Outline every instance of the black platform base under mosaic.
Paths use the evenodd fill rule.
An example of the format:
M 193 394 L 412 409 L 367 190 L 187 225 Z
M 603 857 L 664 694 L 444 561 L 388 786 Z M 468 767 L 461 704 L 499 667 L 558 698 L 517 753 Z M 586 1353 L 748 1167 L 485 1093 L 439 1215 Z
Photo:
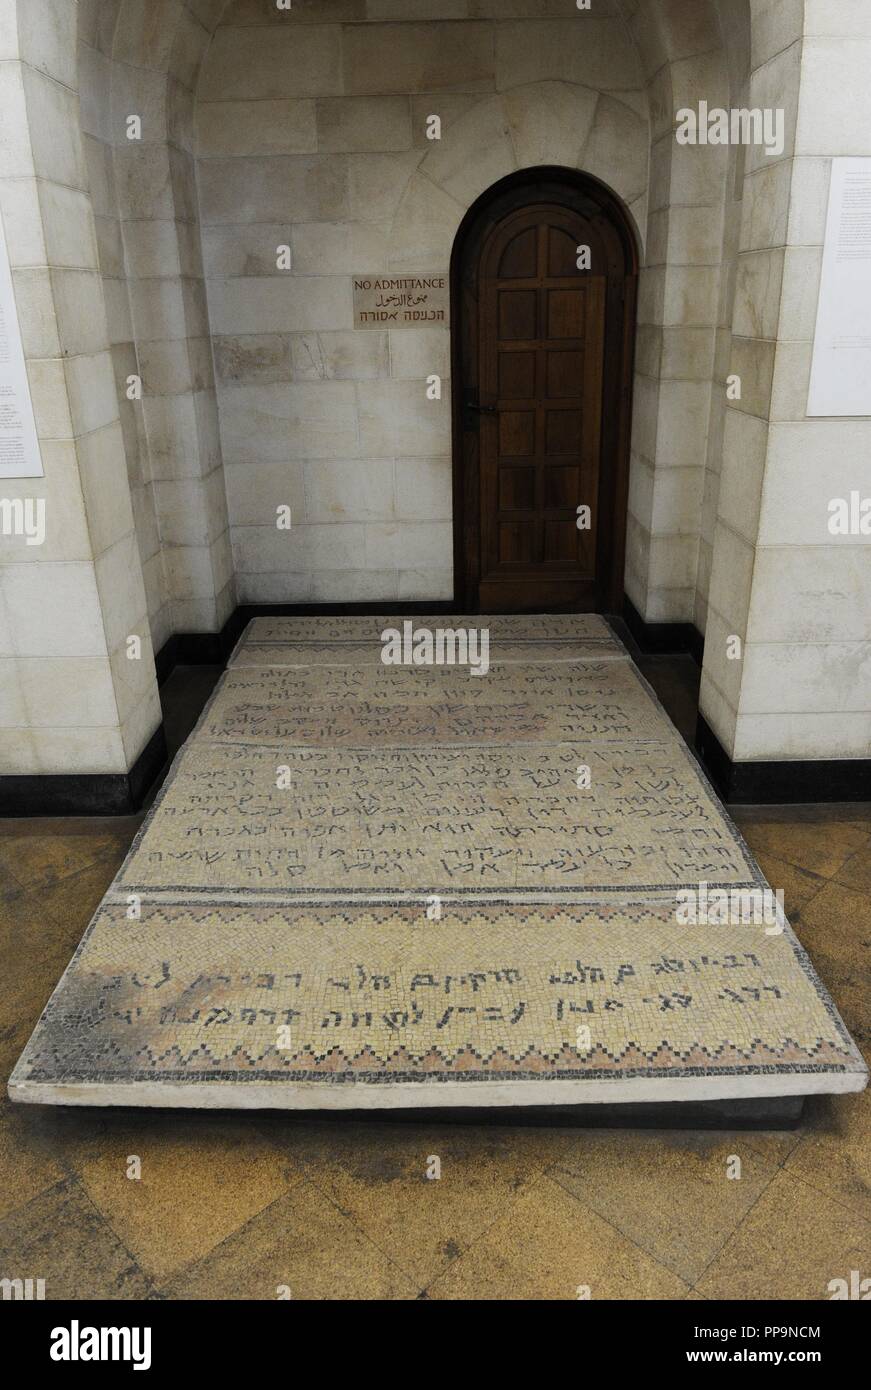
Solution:
M 438 1109 L 426 1111 L 426 1122 L 477 1126 L 483 1124 L 508 1127 L 546 1127 L 590 1129 L 622 1128 L 668 1130 L 757 1131 L 794 1130 L 801 1124 L 805 1107 L 804 1097 L 795 1097 L 669 1104 L 665 1103 L 497 1108 Z M 339 1124 L 358 1122 L 373 1125 L 388 1123 L 421 1123 L 421 1111 L 416 1109 L 400 1109 L 387 1112 L 359 1111 L 317 1112 L 318 1121 L 330 1119 Z M 301 1123 L 312 1117 L 313 1111 L 293 1112 Z M 268 1114 L 258 1112 L 257 1124 L 269 1123 Z M 282 1112 L 281 1124 L 289 1118 L 288 1112 Z

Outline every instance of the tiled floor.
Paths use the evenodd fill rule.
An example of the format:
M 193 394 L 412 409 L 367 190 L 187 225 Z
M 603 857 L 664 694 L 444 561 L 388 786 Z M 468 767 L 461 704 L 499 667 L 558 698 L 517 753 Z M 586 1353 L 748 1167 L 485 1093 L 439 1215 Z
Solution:
M 595 1298 L 824 1298 L 829 1280 L 871 1270 L 871 1104 L 867 1095 L 813 1101 L 800 1130 L 788 1134 L 582 1131 L 563 1128 L 316 1120 L 286 1116 L 36 1110 L 0 1102 L 0 1277 L 46 1278 L 48 1298 L 275 1298 L 283 1285 L 297 1298 L 572 1299 L 587 1285 Z M 0 1068 L 4 1081 L 140 822 L 132 820 L 0 822 Z M 784 887 L 788 913 L 858 1043 L 870 1057 L 868 953 L 871 935 L 871 807 L 740 808 L 734 813 L 773 887 Z M 690 727 L 694 675 L 692 664 L 661 658 L 641 663 L 680 727 Z M 212 675 L 176 673 L 171 715 L 174 742 L 182 739 Z M 728 1178 L 737 1156 L 742 1177 Z M 127 1175 L 140 1159 L 140 1181 Z

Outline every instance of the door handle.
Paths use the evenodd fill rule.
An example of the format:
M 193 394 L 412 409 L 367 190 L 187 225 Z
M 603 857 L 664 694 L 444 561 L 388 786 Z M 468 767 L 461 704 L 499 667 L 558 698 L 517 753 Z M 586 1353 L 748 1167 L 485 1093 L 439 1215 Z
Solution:
M 463 404 L 466 428 L 471 429 L 475 428 L 477 423 L 475 417 L 482 415 L 494 415 L 498 413 L 498 408 L 494 405 L 485 405 L 476 400 L 473 391 L 469 391 L 465 396 Z

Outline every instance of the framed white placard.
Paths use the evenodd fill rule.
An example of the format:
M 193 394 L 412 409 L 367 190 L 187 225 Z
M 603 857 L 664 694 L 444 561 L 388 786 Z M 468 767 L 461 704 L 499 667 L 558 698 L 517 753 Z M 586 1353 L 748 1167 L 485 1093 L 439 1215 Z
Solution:
M 871 416 L 871 158 L 834 158 L 832 168 L 822 271 L 807 411 L 807 416 Z
M 35 423 L 32 400 L 26 369 L 4 227 L 0 215 L 0 478 L 36 478 L 45 476 Z

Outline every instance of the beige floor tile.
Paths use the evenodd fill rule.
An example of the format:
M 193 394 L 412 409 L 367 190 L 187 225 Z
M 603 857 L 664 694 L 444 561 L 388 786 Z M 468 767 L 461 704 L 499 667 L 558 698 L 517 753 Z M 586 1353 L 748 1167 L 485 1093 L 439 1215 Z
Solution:
M 805 1133 L 785 1163 L 785 1170 L 828 1194 L 871 1222 L 871 1092 L 867 1091 L 860 1094 L 816 1098 L 808 1104 L 809 1118 Z
M 0 1225 L 0 1264 L 4 1277 L 45 1279 L 47 1300 L 141 1299 L 149 1295 L 150 1285 L 130 1254 L 75 1181 L 70 1180 L 44 1192 L 25 1207 L 19 1208 Z
M 163 1116 L 137 1120 L 126 1129 L 110 1123 L 104 1132 L 71 1144 L 68 1156 L 75 1166 L 85 1190 L 147 1273 L 163 1279 L 202 1256 L 301 1179 L 293 1164 L 249 1124 L 221 1119 L 196 1125 L 183 1117 Z M 141 1181 L 126 1177 L 128 1155 L 141 1158 Z
M 802 1124 L 794 1129 L 776 1130 L 749 1130 L 736 1132 L 732 1142 L 741 1144 L 755 1153 L 772 1167 L 781 1167 L 799 1142 L 804 1132 L 805 1124 L 804 1115 Z
M 26 892 L 20 888 L 0 898 L 0 1079 L 5 1083 L 77 946 L 92 913 L 111 880 L 113 867 L 105 863 L 91 867 L 56 884 Z
M 778 1170 L 737 1136 L 653 1132 L 645 1134 L 614 1131 L 585 1137 L 565 1160 L 551 1170 L 551 1177 L 583 1203 L 685 1281 L 694 1284 Z M 728 1179 L 731 1158 L 740 1159 L 740 1179 Z
M 827 1300 L 829 1282 L 836 1278 L 849 1278 L 850 1270 L 871 1270 L 871 1226 L 840 1203 L 783 1170 L 777 1174 L 733 1236 L 696 1285 L 699 1292 L 707 1298 L 734 1300 Z
M 5 1100 L 0 1103 L 0 1221 L 16 1209 L 25 1205 L 40 1193 L 57 1184 L 65 1175 L 52 1153 L 52 1147 L 38 1129 L 30 1124 L 30 1115 L 25 1108 L 13 1106 Z
M 106 857 L 118 857 L 135 832 L 135 821 L 120 818 L 96 821 L 68 818 L 58 822 L 38 820 L 0 822 L 0 880 L 8 878 L 23 887 L 30 888 L 55 883 Z
M 578 1288 L 589 1288 L 592 1300 L 667 1299 L 681 1298 L 689 1291 L 686 1284 L 560 1187 L 546 1175 L 516 1201 L 427 1291 L 429 1298 L 443 1300 L 578 1300 Z
M 762 853 L 758 855 L 758 863 L 768 882 L 775 891 L 782 890 L 784 894 L 784 907 L 790 922 L 794 922 L 808 903 L 829 881 L 820 875 L 811 872 L 774 855 Z
M 867 893 L 871 890 L 871 847 L 866 847 L 853 855 L 839 870 L 835 876 L 836 882 L 855 890 Z
M 818 959 L 815 955 L 814 963 L 825 983 L 854 1041 L 865 1056 L 866 1064 L 871 1065 L 871 989 L 867 980 L 854 970 L 840 971 L 832 966 L 826 959 Z
M 108 855 L 56 884 L 47 885 L 40 892 L 46 915 L 74 937 L 76 946 L 120 865 L 124 854 Z
M 39 1018 L 69 960 L 70 952 L 64 944 L 53 940 L 49 934 L 33 954 L 23 945 L 12 945 L 0 950 L 0 1073 L 5 1082 Z
M 796 820 L 773 820 L 742 825 L 742 833 L 754 854 L 774 856 L 809 872 L 831 878 L 860 849 L 868 846 L 870 838 L 866 827 L 848 822 L 834 821 L 826 824 L 824 829 L 813 823 L 806 824 Z
M 867 1044 L 871 1036 L 871 906 L 871 896 L 830 881 L 811 901 L 799 917 L 796 931 L 858 1044 Z
M 810 952 L 867 970 L 871 945 L 871 895 L 848 888 L 834 882 L 828 882 L 801 913 L 797 930 L 804 946 Z
M 73 922 L 62 928 L 48 910 L 45 890 L 33 890 L 7 894 L 0 901 L 0 1004 L 8 990 L 17 991 L 44 979 L 51 991 L 81 937 L 81 923 Z
M 161 1292 L 172 1299 L 232 1299 L 275 1300 L 281 1285 L 290 1290 L 292 1300 L 389 1300 L 417 1298 L 419 1292 L 413 1283 L 357 1226 L 311 1183 L 302 1183 L 276 1201 Z
M 0 1081 L 4 1090 L 11 1072 L 30 1036 L 39 1011 L 30 1014 L 26 1002 L 17 1001 L 11 1006 L 21 1017 L 13 1017 L 10 1008 L 9 995 L 4 995 L 2 1006 L 2 1023 L 0 1023 Z
M 16 889 L 0 897 L 0 997 L 15 968 L 20 965 L 29 975 L 39 963 L 39 957 L 46 949 L 53 950 L 58 933 L 46 910 L 44 892 Z
M 563 1155 L 574 1140 L 571 1132 L 532 1128 L 421 1125 L 328 1125 L 287 1135 L 284 1142 L 295 1163 L 401 1268 L 421 1286 L 459 1257 L 544 1169 Z M 432 1158 L 440 1159 L 442 1177 L 429 1180 L 425 1174 Z

